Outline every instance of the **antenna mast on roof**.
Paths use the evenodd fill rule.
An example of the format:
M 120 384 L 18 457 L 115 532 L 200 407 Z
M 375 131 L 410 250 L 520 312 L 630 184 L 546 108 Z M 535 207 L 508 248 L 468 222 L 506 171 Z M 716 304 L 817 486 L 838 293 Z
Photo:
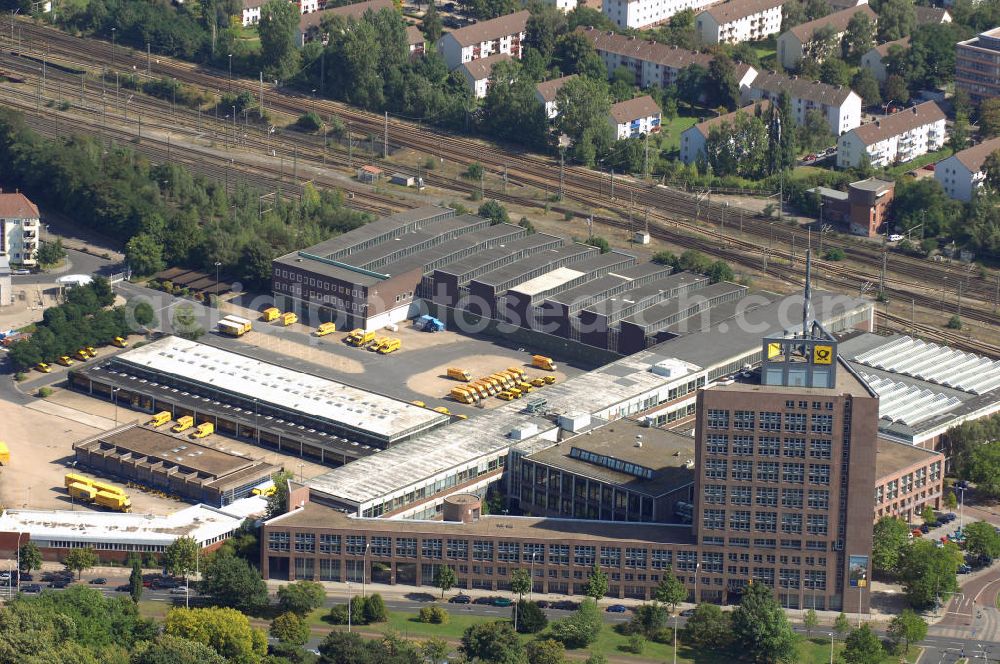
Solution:
M 805 284 L 803 304 L 803 340 L 809 336 L 810 318 L 811 290 L 811 232 L 808 236 L 806 256 L 806 263 Z

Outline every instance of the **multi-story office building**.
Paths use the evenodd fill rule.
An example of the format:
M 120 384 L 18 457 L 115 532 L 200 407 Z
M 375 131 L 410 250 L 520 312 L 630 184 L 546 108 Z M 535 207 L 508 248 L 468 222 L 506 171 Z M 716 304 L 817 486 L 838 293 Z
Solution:
M 838 360 L 836 340 L 824 334 L 804 337 L 765 340 L 766 358 L 757 377 L 709 387 L 700 394 L 696 432 L 695 529 L 702 560 L 712 555 L 719 562 L 711 574 L 704 569 L 701 599 L 726 600 L 726 591 L 736 591 L 751 579 L 774 588 L 784 606 L 806 606 L 855 612 L 867 606 L 878 415 L 878 397 L 846 362 Z
M 955 90 L 964 90 L 969 96 L 971 101 L 976 104 L 987 98 L 1000 96 L 1000 28 L 994 28 L 966 41 L 959 42 L 956 47 L 955 76 Z
M 11 265 L 36 266 L 39 243 L 40 214 L 37 206 L 21 193 L 4 193 L 0 192 L 0 256 L 5 256 Z

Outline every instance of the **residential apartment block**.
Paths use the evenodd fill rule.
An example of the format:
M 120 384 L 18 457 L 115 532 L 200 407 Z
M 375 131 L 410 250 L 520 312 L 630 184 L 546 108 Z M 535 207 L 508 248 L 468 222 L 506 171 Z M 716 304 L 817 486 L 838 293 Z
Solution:
M 575 73 L 574 75 L 566 76 L 541 82 L 536 85 L 536 89 L 535 98 L 543 105 L 547 119 L 554 119 L 558 114 L 556 99 L 558 92 L 566 82 L 576 77 Z
M 744 88 L 744 103 L 765 99 L 777 104 L 782 90 L 789 95 L 796 122 L 800 124 L 804 123 L 808 112 L 814 109 L 822 113 L 832 134 L 838 136 L 860 125 L 862 101 L 860 97 L 847 86 L 833 86 L 795 76 L 791 77 L 772 72 L 759 74 L 753 79 L 748 88 Z
M 966 202 L 971 201 L 975 193 L 982 185 L 985 178 L 985 173 L 983 168 L 986 158 L 991 154 L 1000 150 L 1000 137 L 986 140 L 979 144 L 961 151 L 937 163 L 935 167 L 935 178 L 943 187 L 949 197 Z
M 870 71 L 876 80 L 880 83 L 884 83 L 887 77 L 886 59 L 893 47 L 897 47 L 905 51 L 909 48 L 910 39 L 908 36 L 903 38 L 875 46 L 862 56 L 861 61 L 861 67 Z
M 680 71 L 694 64 L 699 65 L 707 69 L 713 59 L 711 55 L 645 40 L 631 36 L 602 31 L 591 27 L 581 27 L 577 29 L 594 43 L 595 49 L 606 65 L 609 77 L 618 67 L 625 67 L 635 74 L 636 83 L 643 88 L 658 85 L 665 87 L 674 84 Z M 741 63 L 735 65 L 737 79 L 741 87 L 748 86 L 757 74 L 756 69 Z
M 697 10 L 711 4 L 715 0 L 602 0 L 601 11 L 606 16 L 617 26 L 624 29 L 642 29 L 665 23 L 675 14 L 686 9 Z
M 530 14 L 526 9 L 515 13 L 489 20 L 479 22 L 445 34 L 437 41 L 437 47 L 450 70 L 454 70 L 461 64 L 499 53 L 504 53 L 515 59 L 520 59 L 527 21 Z
M 242 9 L 241 22 L 244 27 L 255 25 L 259 22 L 261 15 L 261 8 L 266 0 L 243 0 Z
M 322 21 L 329 17 L 339 16 L 346 20 L 358 21 L 369 11 L 376 13 L 384 9 L 395 9 L 392 0 L 367 0 L 367 1 L 303 14 L 299 22 L 298 39 L 298 47 L 303 47 L 306 43 L 319 39 L 326 45 L 328 37 L 322 30 Z
M 881 168 L 908 161 L 944 146 L 946 137 L 945 128 L 946 116 L 936 102 L 929 101 L 880 118 L 874 122 L 862 125 L 841 135 L 838 140 L 837 164 L 839 168 L 857 168 L 866 156 L 874 168 Z
M 863 4 L 834 12 L 825 17 L 795 26 L 784 33 L 777 39 L 777 55 L 783 67 L 789 70 L 797 69 L 801 60 L 806 57 L 822 58 L 817 51 L 818 44 L 814 37 L 817 31 L 828 26 L 833 29 L 835 34 L 834 39 L 838 46 L 852 17 L 859 12 L 867 16 L 875 23 L 877 15 L 867 4 Z M 834 50 L 839 52 L 839 47 Z
M 0 192 L 0 256 L 5 256 L 11 265 L 36 266 L 39 241 L 40 214 L 37 206 L 21 193 L 4 193 Z
M 972 102 L 976 104 L 987 98 L 1000 96 L 1000 28 L 994 28 L 966 41 L 959 42 L 956 47 L 955 76 L 955 90 L 964 90 L 969 96 Z
M 764 39 L 771 35 L 780 33 L 782 20 L 782 6 L 786 0 L 730 0 L 721 4 L 714 5 L 699 13 L 696 18 L 696 28 L 703 43 L 709 44 L 726 43 L 733 44 Z
M 477 59 L 461 64 L 457 70 L 462 76 L 473 91 L 476 98 L 485 98 L 488 90 L 489 81 L 494 65 L 500 62 L 508 61 L 512 58 L 504 53 L 497 53 L 484 58 Z
M 649 94 L 632 99 L 614 104 L 610 107 L 609 122 L 614 130 L 616 139 L 636 138 L 651 133 L 656 133 L 660 131 L 661 110 Z
M 758 112 L 758 108 L 762 112 L 770 108 L 770 102 L 764 101 L 760 103 L 749 105 L 727 114 L 707 119 L 686 129 L 681 135 L 680 142 L 680 155 L 683 163 L 688 164 L 697 161 L 705 156 L 704 147 L 712 129 L 725 123 L 731 125 L 739 114 L 752 114 Z

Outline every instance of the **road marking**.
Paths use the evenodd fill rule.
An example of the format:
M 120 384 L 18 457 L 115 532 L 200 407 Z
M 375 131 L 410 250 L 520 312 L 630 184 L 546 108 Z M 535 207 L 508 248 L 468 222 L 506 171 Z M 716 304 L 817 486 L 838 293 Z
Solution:
M 977 593 L 973 599 L 973 603 L 978 603 L 979 597 L 989 586 L 994 584 L 1000 582 L 1000 577 L 989 582 L 980 589 Z

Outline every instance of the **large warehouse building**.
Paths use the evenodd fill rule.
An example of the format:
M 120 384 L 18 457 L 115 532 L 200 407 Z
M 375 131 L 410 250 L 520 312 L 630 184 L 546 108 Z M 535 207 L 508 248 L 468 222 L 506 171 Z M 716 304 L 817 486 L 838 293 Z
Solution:
M 268 480 L 280 469 L 266 462 L 214 449 L 193 441 L 188 438 L 150 429 L 131 423 L 75 443 L 73 447 L 78 464 L 104 475 L 110 475 L 189 500 L 217 507 L 221 507 L 251 495 L 253 488 Z
M 397 444 L 450 421 L 446 415 L 336 381 L 301 372 L 200 343 L 171 336 L 111 357 L 104 362 L 72 370 L 69 383 L 76 389 L 146 413 L 169 411 L 174 419 L 188 414 L 198 423 L 211 422 L 217 432 L 256 442 L 260 445 L 331 464 L 346 463 Z

